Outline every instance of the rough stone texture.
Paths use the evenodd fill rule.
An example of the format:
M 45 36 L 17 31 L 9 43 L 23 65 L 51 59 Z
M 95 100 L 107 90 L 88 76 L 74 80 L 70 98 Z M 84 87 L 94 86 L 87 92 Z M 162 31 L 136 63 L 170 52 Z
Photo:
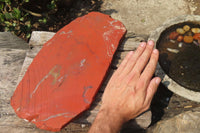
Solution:
M 17 84 L 17 80 L 25 57 L 26 55 L 26 51 L 28 48 L 28 44 L 24 41 L 16 36 L 10 33 L 6 32 L 0 32 L 0 132 L 6 132 L 5 129 L 8 129 L 7 125 L 9 125 L 9 121 L 11 121 L 16 118 L 14 115 L 14 111 L 13 111 L 11 106 L 10 105 L 10 98 L 12 95 Z
M 162 118 L 163 119 L 168 119 L 173 117 L 184 112 L 193 110 L 198 107 L 200 107 L 199 103 L 197 102 L 196 102 L 186 99 L 185 98 L 175 94 L 172 94 L 174 95 L 170 98 L 169 102 L 169 106 L 168 104 L 167 108 L 165 108 L 165 113 Z
M 162 82 L 168 89 L 177 94 L 181 96 L 190 100 L 197 101 L 195 102 L 200 102 L 200 92 L 196 92 L 185 88 L 177 83 L 173 80 L 164 72 L 159 64 L 158 62 L 157 68 L 155 73 L 157 77 L 158 76 L 162 78 Z M 156 44 L 159 38 L 161 33 L 167 28 L 175 24 L 181 23 L 184 22 L 194 22 L 199 23 L 200 19 L 200 16 L 198 15 L 183 15 L 169 20 L 165 22 L 162 26 L 158 27 L 154 32 L 152 32 L 149 38 L 149 40 L 154 40 Z
M 199 133 L 200 129 L 200 118 L 199 120 L 200 113 L 200 109 L 199 107 L 194 109 L 193 110 L 182 113 L 172 118 L 163 120 L 159 122 L 154 126 L 149 129 L 147 133 Z
M 196 11 L 198 6 L 191 0 L 185 1 L 187 0 L 177 0 L 179 1 L 171 0 L 120 0 L 104 0 L 104 2 L 102 6 L 102 11 L 110 15 L 114 18 L 119 20 L 124 23 L 128 31 L 129 32 L 133 32 L 137 34 L 144 34 L 149 35 L 151 31 L 155 30 L 158 27 L 164 22 L 169 19 L 182 15 L 191 14 L 198 14 L 194 11 Z
M 11 33 L 9 32 L 0 32 L 0 45 L 1 49 L 5 48 L 6 49 L 19 49 L 24 50 L 28 49 L 28 47 L 27 43 L 23 40 L 17 37 Z
M 140 115 L 135 119 L 133 119 L 128 122 L 124 124 L 121 130 L 121 133 L 125 133 L 130 132 L 135 133 L 133 132 L 140 133 L 143 131 L 145 131 L 150 124 L 151 122 L 151 118 L 152 114 L 150 110 L 149 110 L 145 112 Z
M 13 91 L 14 90 L 16 86 L 19 73 L 25 57 L 26 55 L 26 49 L 28 49 L 28 46 L 26 42 L 21 39 L 10 33 L 2 32 L 0 32 L 0 100 L 1 98 L 0 103 L 1 103 L 5 102 L 9 104 L 9 100 L 12 95 Z M 6 112 L 6 108 L 0 107 L 0 111 L 2 112 Z M 3 105 L 1 104 L 0 104 L 1 107 Z M 0 114 L 1 116 L 3 115 L 1 114 Z
M 42 32 L 32 32 L 30 41 L 29 42 L 30 47 L 31 46 L 35 45 L 33 46 L 41 46 L 47 42 L 45 41 L 49 41 L 42 38 L 52 38 L 52 33 L 53 35 L 56 33 L 50 32 L 45 32 L 45 34 Z M 39 41 L 35 42 L 37 41 L 35 40 L 41 40 Z
M 109 17 L 110 16 L 99 13 L 93 12 L 85 16 L 78 18 L 57 32 L 53 38 L 46 43 L 34 59 L 12 97 L 11 104 L 18 116 L 31 122 L 41 129 L 53 131 L 59 131 L 63 126 L 89 107 L 93 100 L 94 96 L 97 92 L 100 86 L 110 64 L 114 53 L 117 48 L 120 41 L 125 34 L 126 30 L 122 23 Z

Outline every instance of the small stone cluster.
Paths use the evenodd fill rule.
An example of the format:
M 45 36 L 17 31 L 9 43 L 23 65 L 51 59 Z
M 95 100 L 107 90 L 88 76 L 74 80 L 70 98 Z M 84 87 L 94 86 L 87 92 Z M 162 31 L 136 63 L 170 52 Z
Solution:
M 181 28 L 177 28 L 176 31 L 171 32 L 169 36 L 169 39 L 172 40 L 177 40 L 178 42 L 193 43 L 198 46 L 200 46 L 200 28 L 191 28 L 190 26 L 186 25 L 185 25 Z

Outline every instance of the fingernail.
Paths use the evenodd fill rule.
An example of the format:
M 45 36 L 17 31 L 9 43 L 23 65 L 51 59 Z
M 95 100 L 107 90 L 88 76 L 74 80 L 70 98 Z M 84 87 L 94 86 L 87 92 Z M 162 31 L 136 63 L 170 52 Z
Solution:
M 160 84 L 161 80 L 162 79 L 158 78 L 156 80 L 156 84 Z
M 146 43 L 147 42 L 141 42 L 140 46 L 143 47 L 145 47 Z
M 132 55 L 133 53 L 133 51 L 131 51 L 130 50 L 129 55 Z
M 155 48 L 153 51 L 154 54 L 157 54 L 158 52 L 157 48 L 156 50 Z
M 150 41 L 148 41 L 149 46 L 150 45 L 154 45 L 154 43 L 151 39 Z

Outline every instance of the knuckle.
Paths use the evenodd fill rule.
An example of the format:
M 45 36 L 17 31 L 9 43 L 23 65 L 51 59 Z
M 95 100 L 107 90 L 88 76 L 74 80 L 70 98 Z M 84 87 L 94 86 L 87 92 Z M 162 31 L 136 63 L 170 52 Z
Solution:
M 141 81 L 139 81 L 141 85 L 145 85 L 148 79 L 147 76 L 143 76 L 140 80 Z
M 152 45 L 149 45 L 145 48 L 148 50 L 152 50 L 153 49 Z
M 148 56 L 150 59 L 152 48 L 148 47 L 145 51 L 147 57 Z
M 147 81 L 142 80 L 140 79 L 138 83 L 136 88 L 138 88 L 136 89 L 141 91 L 141 89 L 144 90 L 145 89 L 147 85 Z
M 134 71 L 130 73 L 128 77 L 130 80 L 135 80 L 140 77 L 138 76 L 140 75 L 138 71 Z
M 138 47 L 136 51 L 136 52 L 140 53 L 143 52 L 144 48 L 145 47 Z

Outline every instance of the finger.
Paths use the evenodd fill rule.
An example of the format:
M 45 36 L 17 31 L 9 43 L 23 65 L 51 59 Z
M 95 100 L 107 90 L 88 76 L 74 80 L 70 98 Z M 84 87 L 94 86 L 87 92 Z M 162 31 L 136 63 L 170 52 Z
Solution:
M 134 53 L 134 51 L 130 51 L 126 56 L 123 61 L 122 61 L 120 65 L 115 73 L 117 75 L 121 73 L 126 66 L 128 61 L 130 58 Z
M 151 55 L 150 61 L 148 63 L 141 75 L 141 79 L 145 80 L 146 81 L 150 81 L 150 80 L 152 77 L 155 71 L 156 67 L 158 61 L 159 53 L 157 49 L 154 49 Z M 145 87 L 147 87 L 146 85 Z
M 134 71 L 138 71 L 136 72 L 141 73 L 144 68 L 149 60 L 150 57 L 153 50 L 154 44 L 154 42 L 152 41 L 148 41 L 148 45 L 147 45 L 145 50 L 139 58 L 137 62 L 131 72 L 132 74 L 133 72 Z
M 141 42 L 143 43 L 140 43 L 139 47 L 137 49 L 127 63 L 127 64 L 123 70 L 124 71 L 120 74 L 124 75 L 127 75 L 129 72 L 130 74 L 130 72 L 134 66 L 136 62 L 143 52 L 146 46 L 146 42 Z
M 138 92 L 141 96 L 142 99 L 145 99 L 146 95 L 146 92 L 148 91 L 146 91 L 152 77 L 155 71 L 157 62 L 158 60 L 158 50 L 155 49 L 152 53 L 151 56 L 150 60 L 147 65 L 143 72 L 142 73 L 136 86 L 136 91 L 138 91 Z M 135 80 L 133 77 L 132 81 L 132 83 L 134 79 Z
M 149 86 L 148 86 L 146 95 L 144 103 L 145 106 L 149 106 L 156 91 L 161 81 L 162 80 L 158 77 L 154 77 L 156 78 L 153 78 L 150 82 Z

